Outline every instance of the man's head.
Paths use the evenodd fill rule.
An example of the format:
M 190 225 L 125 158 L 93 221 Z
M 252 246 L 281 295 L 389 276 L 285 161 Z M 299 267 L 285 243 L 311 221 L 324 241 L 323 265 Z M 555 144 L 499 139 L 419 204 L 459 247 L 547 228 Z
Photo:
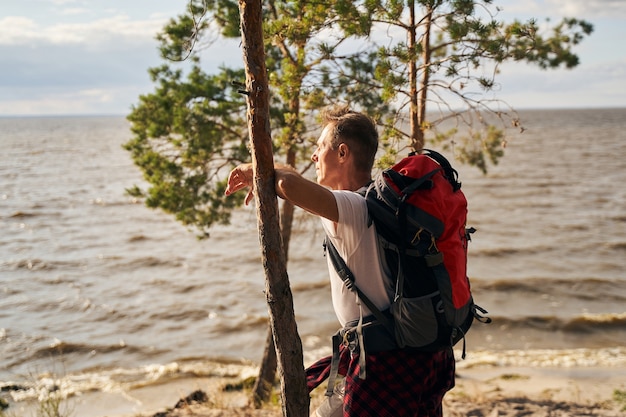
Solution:
M 312 156 L 312 160 L 316 163 L 316 168 L 318 183 L 334 189 L 350 189 L 362 186 L 364 180 L 369 180 L 378 145 L 378 134 L 374 122 L 366 115 L 351 111 L 345 107 L 326 110 L 323 114 L 324 127 L 317 144 L 317 148 Z
M 333 149 L 337 149 L 341 143 L 345 143 L 352 151 L 355 157 L 355 165 L 358 170 L 370 173 L 372 169 L 378 147 L 378 133 L 373 120 L 364 114 L 352 111 L 347 107 L 328 108 L 322 113 L 324 127 L 332 127 L 332 140 L 331 144 Z

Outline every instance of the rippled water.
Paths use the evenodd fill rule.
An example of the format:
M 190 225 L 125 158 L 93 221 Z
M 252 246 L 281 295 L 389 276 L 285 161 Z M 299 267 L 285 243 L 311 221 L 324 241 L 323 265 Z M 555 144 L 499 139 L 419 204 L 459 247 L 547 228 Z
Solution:
M 65 373 L 86 376 L 97 387 L 99 378 L 151 380 L 155 368 L 165 373 L 174 362 L 200 369 L 208 363 L 236 363 L 241 360 L 259 361 L 266 332 L 267 312 L 254 212 L 248 207 L 237 214 L 232 225 L 216 227 L 208 240 L 202 241 L 168 215 L 147 208 L 126 195 L 123 190 L 143 180 L 121 145 L 130 138 L 129 125 L 122 117 L 91 118 L 0 118 L 0 343 L 0 386 L 62 362 Z M 572 349 L 585 349 L 601 365 L 625 360 L 626 330 L 626 109 L 538 111 L 521 112 L 527 131 L 510 139 L 506 158 L 486 176 L 471 168 L 459 167 L 470 210 L 469 224 L 478 229 L 470 246 L 469 272 L 477 302 L 489 310 L 495 322 L 488 326 L 475 325 L 468 339 L 468 351 L 482 352 L 475 361 L 502 352 L 550 349 L 552 359 L 571 356 Z M 318 224 L 299 213 L 290 250 L 289 271 L 299 329 L 308 362 L 327 350 L 337 323 L 332 310 Z

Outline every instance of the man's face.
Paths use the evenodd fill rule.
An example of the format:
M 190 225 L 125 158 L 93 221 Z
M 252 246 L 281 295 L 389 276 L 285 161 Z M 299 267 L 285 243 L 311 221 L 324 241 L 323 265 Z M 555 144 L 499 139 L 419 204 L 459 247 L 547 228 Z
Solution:
M 323 130 L 317 142 L 317 147 L 311 158 L 315 165 L 317 177 L 317 183 L 335 190 L 340 178 L 339 162 L 338 164 L 339 154 L 338 149 L 332 149 L 331 141 L 333 125 L 329 123 Z

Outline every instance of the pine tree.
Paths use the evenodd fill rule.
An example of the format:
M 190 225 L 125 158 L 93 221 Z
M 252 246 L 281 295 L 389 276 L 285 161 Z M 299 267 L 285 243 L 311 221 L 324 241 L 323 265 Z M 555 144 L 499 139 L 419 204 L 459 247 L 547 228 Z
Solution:
M 571 49 L 594 30 L 588 22 L 566 18 L 543 35 L 535 21 L 506 23 L 497 20 L 498 11 L 492 0 L 286 1 L 267 0 L 263 4 L 266 62 L 270 88 L 270 115 L 274 152 L 288 164 L 306 171 L 310 154 L 309 143 L 316 139 L 316 113 L 324 106 L 340 102 L 369 114 L 381 125 L 384 153 L 379 164 L 388 165 L 405 146 L 419 151 L 428 141 L 454 150 L 458 158 L 487 172 L 489 161 L 496 164 L 503 153 L 504 131 L 493 124 L 493 119 L 521 128 L 521 123 L 512 107 L 491 95 L 502 62 L 528 62 L 542 69 L 577 66 L 578 58 Z M 210 46 L 210 37 L 241 37 L 238 1 L 191 0 L 185 13 L 169 21 L 158 37 L 165 64 L 149 70 L 156 91 L 142 96 L 128 117 L 134 137 L 125 145 L 144 174 L 147 186 L 127 190 L 133 195 L 145 199 L 146 205 L 172 213 L 181 223 L 197 229 L 200 237 L 208 237 L 212 224 L 229 222 L 232 211 L 242 203 L 243 195 L 224 196 L 226 174 L 235 165 L 249 160 L 246 101 L 241 84 L 246 77 L 242 68 L 221 68 L 217 74 L 204 74 L 199 53 Z M 271 332 L 252 400 L 258 406 L 269 398 L 277 365 Z M 283 201 L 280 222 L 285 261 L 287 261 L 294 207 Z M 470 128 L 467 137 L 460 137 L 456 129 L 441 132 L 440 128 L 447 119 Z

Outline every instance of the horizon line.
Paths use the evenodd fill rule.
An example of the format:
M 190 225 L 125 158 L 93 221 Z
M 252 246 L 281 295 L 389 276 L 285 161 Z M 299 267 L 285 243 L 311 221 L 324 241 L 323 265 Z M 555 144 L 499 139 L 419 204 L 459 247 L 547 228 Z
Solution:
M 40 114 L 0 114 L 0 118 L 61 118 L 65 117 L 69 118 L 90 117 L 127 117 L 130 113 L 54 113 L 48 114 L 44 113 Z M 626 109 L 626 105 L 606 105 L 590 106 L 588 105 L 579 107 L 575 106 L 549 107 L 521 107 L 511 109 L 514 111 L 547 111 L 580 110 L 597 110 L 620 109 Z

